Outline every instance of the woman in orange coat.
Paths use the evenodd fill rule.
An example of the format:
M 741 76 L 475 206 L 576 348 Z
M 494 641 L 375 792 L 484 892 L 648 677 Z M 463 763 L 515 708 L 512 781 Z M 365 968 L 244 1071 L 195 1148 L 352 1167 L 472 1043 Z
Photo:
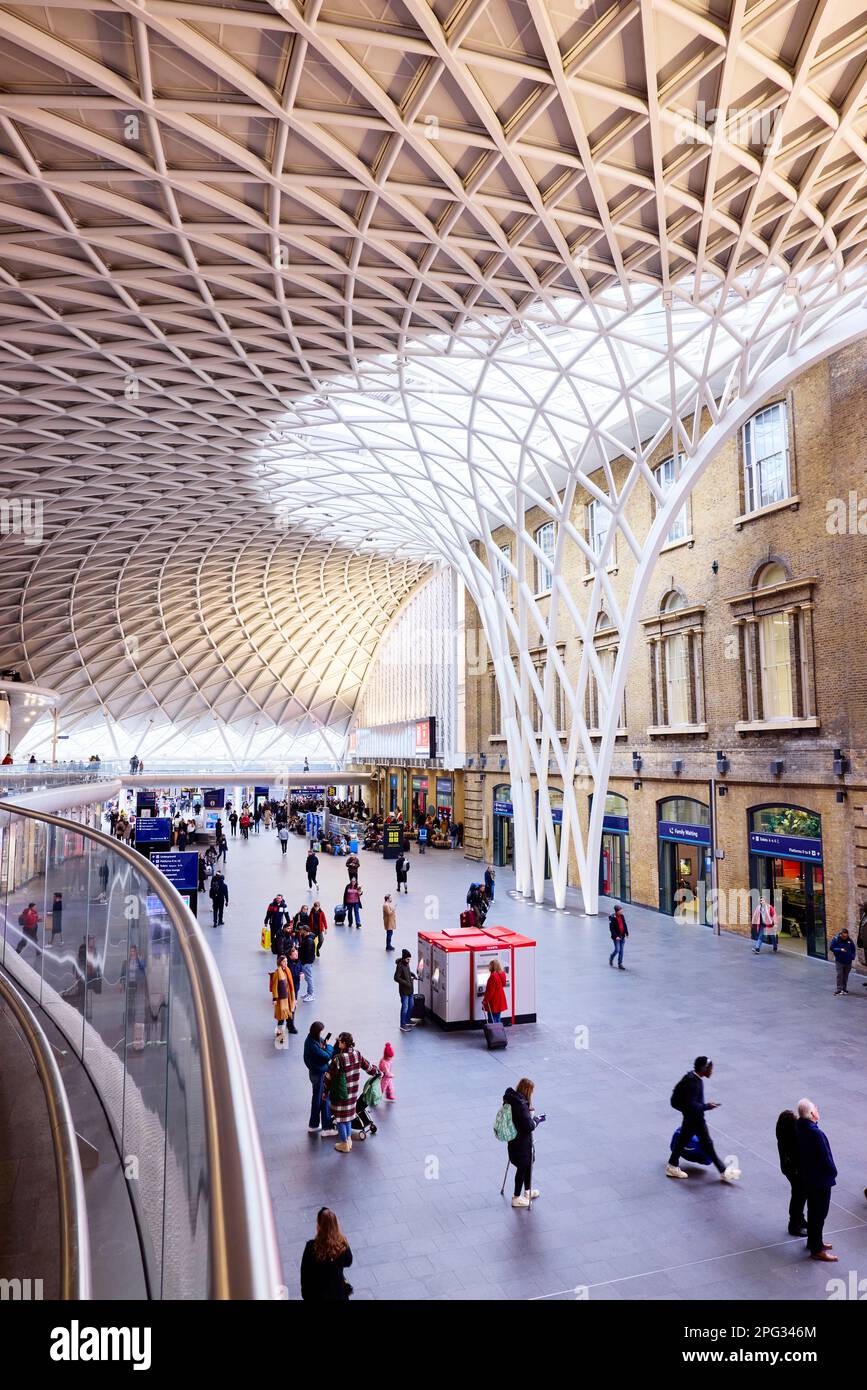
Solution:
M 489 964 L 489 977 L 487 982 L 483 999 L 483 1007 L 486 1013 L 492 1017 L 495 1022 L 500 1023 L 501 1015 L 507 1008 L 506 988 L 507 984 L 507 977 L 498 959 L 494 958 Z
M 270 986 L 272 998 L 274 1002 L 274 1016 L 277 1022 L 277 1034 L 282 1037 L 284 1025 L 288 1020 L 290 1033 L 295 1033 L 294 1016 L 296 1001 L 294 985 L 286 955 L 280 955 L 277 966 L 270 976 Z

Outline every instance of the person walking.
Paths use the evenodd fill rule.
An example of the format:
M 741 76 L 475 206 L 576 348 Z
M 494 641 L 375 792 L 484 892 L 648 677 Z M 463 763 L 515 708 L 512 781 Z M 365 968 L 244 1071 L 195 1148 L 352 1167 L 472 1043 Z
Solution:
M 227 884 L 221 870 L 215 870 L 211 882 L 209 894 L 212 903 L 213 917 L 213 926 L 216 927 L 224 924 L 224 910 L 229 902 L 229 896 Z
M 303 1001 L 309 1003 L 313 1002 L 315 995 L 313 980 L 313 968 L 316 958 L 316 940 L 309 928 L 306 924 L 301 929 L 298 949 L 299 959 L 306 984 L 306 993 L 303 997 Z
M 776 1125 L 776 1138 L 781 1171 L 788 1181 L 790 1186 L 788 1229 L 789 1235 L 802 1237 L 807 1235 L 807 1229 L 805 1215 L 806 1193 L 800 1175 L 796 1114 L 790 1110 L 785 1110 L 779 1115 Z
M 63 928 L 62 924 L 63 910 L 63 897 L 60 891 L 54 893 L 51 910 L 51 939 L 49 944 L 52 948 L 57 944 L 63 947 Z
M 246 841 L 249 839 L 250 819 L 250 814 L 245 810 L 243 810 L 239 819 L 239 823 L 241 831 L 242 839 Z
M 405 893 L 408 893 L 408 887 L 407 883 L 410 864 L 408 859 L 403 851 L 402 851 L 395 864 L 397 885 L 397 891 L 399 895 L 402 886 Z
M 837 1171 L 828 1139 L 818 1124 L 820 1116 L 817 1107 L 810 1099 L 804 1098 L 799 1102 L 796 1126 L 799 1171 L 806 1194 L 807 1218 L 807 1248 L 812 1259 L 825 1262 L 836 1262 L 838 1257 L 830 1253 L 832 1246 L 824 1242 L 824 1223 L 828 1215 L 831 1198 L 831 1190 L 836 1183 Z
M 411 955 L 410 950 L 404 949 L 399 960 L 396 965 L 393 978 L 398 985 L 401 1006 L 400 1011 L 400 1030 L 405 1033 L 410 1032 L 412 1028 L 419 1021 L 411 1019 L 414 996 L 414 982 L 417 978 L 410 965 Z
M 347 910 L 347 926 L 351 926 L 354 917 L 356 929 L 361 929 L 360 911 L 362 890 L 359 886 L 356 879 L 351 879 L 344 891 L 343 902 Z
M 484 876 L 484 881 L 485 893 L 488 903 L 494 902 L 495 888 L 495 871 L 492 865 L 489 864 L 485 869 Z
M 304 1044 L 303 1058 L 311 1082 L 312 1092 L 308 1133 L 319 1132 L 323 1138 L 337 1136 L 338 1132 L 334 1125 L 329 1101 L 324 1092 L 325 1076 L 332 1059 L 334 1049 L 329 1043 L 330 1034 L 323 1037 L 324 1025 L 321 1021 L 315 1021 L 311 1025 Z
M 16 948 L 16 953 L 20 955 L 28 944 L 32 944 L 38 956 L 42 955 L 38 942 L 38 927 L 41 920 L 35 903 L 31 901 L 19 915 L 18 924 L 22 930 L 22 935 Z
M 286 856 L 288 845 L 289 833 L 288 828 L 285 824 L 281 824 L 277 832 L 277 836 L 280 846 L 282 856 Z
M 629 934 L 621 906 L 617 904 L 609 917 L 609 927 L 612 943 L 612 949 L 609 959 L 609 966 L 613 966 L 615 955 L 618 959 L 618 969 L 624 971 L 623 956 L 625 941 Z
M 313 889 L 318 890 L 318 874 L 319 860 L 315 852 L 311 849 L 308 854 L 305 864 L 305 870 L 308 880 L 308 890 Z M 288 829 L 285 834 L 288 840 Z
M 221 859 L 225 863 L 227 862 L 228 848 L 228 842 L 225 836 L 221 836 L 217 843 L 217 861 Z
M 830 943 L 830 949 L 835 959 L 836 965 L 836 984 L 835 995 L 848 994 L 848 979 L 856 953 L 855 944 L 850 935 L 847 927 L 843 927 Z
M 342 1232 L 334 1212 L 324 1206 L 317 1214 L 316 1236 L 306 1243 L 302 1257 L 300 1278 L 301 1284 L 301 1296 L 303 1301 L 347 1301 L 352 1293 L 352 1287 L 345 1278 L 345 1270 L 351 1266 L 353 1258 L 350 1246 Z
M 346 866 L 349 880 L 353 879 L 357 880 L 360 867 L 360 861 L 357 854 L 351 852 L 346 861 Z
M 269 977 L 269 986 L 274 1005 L 274 1016 L 277 1022 L 276 1036 L 280 1041 L 280 1046 L 284 1044 L 284 1026 L 288 1021 L 290 1033 L 297 1033 L 293 1016 L 295 1011 L 296 999 L 294 985 L 286 955 L 281 955 L 278 959 L 276 968 Z
M 496 1023 L 500 1023 L 502 1014 L 507 1008 L 506 986 L 508 982 L 507 977 L 498 958 L 493 958 L 488 965 L 489 974 L 483 998 L 483 1009 Z
M 764 896 L 760 896 L 758 903 L 752 916 L 752 924 L 757 930 L 755 953 L 759 955 L 762 944 L 767 940 L 767 944 L 771 945 L 775 953 L 778 949 L 777 920 L 775 907 L 766 900 Z
M 515 1138 L 508 1141 L 508 1152 L 510 1163 L 514 1165 L 516 1170 L 514 1189 L 511 1205 L 515 1208 L 528 1208 L 531 1202 L 540 1196 L 539 1190 L 531 1187 L 534 1155 L 533 1136 L 536 1128 L 546 1120 L 546 1115 L 536 1115 L 532 1105 L 534 1084 L 529 1078 L 522 1078 L 515 1088 L 508 1087 L 503 1096 L 503 1104 L 511 1107 L 513 1125 L 516 1131 Z
M 378 1076 L 378 1071 L 356 1048 L 352 1033 L 342 1031 L 338 1037 L 336 1050 L 326 1073 L 325 1085 L 328 1095 L 332 1112 L 340 1137 L 335 1149 L 346 1154 L 352 1150 L 351 1123 L 354 1116 L 360 1087 L 361 1072 L 365 1071 L 371 1076 Z M 359 1139 L 366 1138 L 363 1129 L 356 1134 Z
M 387 1040 L 384 1045 L 382 1057 L 379 1062 L 378 1066 L 382 1081 L 382 1096 L 387 1101 L 392 1102 L 396 1101 L 393 1070 L 394 1047 Z
M 679 1166 L 680 1155 L 694 1137 L 717 1169 L 722 1181 L 729 1183 L 738 1180 L 741 1171 L 732 1166 L 726 1167 L 716 1152 L 706 1124 L 705 1113 L 718 1107 L 719 1102 L 704 1102 L 704 1081 L 713 1074 L 713 1062 L 705 1056 L 700 1056 L 695 1059 L 693 1070 L 685 1074 L 674 1088 L 671 1098 L 671 1106 L 682 1113 L 680 1132 L 673 1146 L 666 1169 L 666 1175 L 672 1178 L 688 1178 L 688 1174 Z
M 383 923 L 386 936 L 386 940 L 385 949 L 387 952 L 395 949 L 392 943 L 393 934 L 396 927 L 396 910 L 390 894 L 386 894 L 384 899 L 383 908 Z
M 260 833 L 261 815 L 261 809 L 259 803 L 255 807 L 253 814 L 253 824 L 254 834 L 257 835 Z

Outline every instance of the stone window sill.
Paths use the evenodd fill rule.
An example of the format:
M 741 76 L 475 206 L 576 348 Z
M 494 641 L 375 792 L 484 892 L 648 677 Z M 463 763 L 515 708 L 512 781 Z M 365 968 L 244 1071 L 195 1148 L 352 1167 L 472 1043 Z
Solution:
M 661 549 L 660 554 L 664 554 L 679 548 L 686 546 L 690 548 L 694 547 L 694 535 L 691 533 L 683 537 L 667 542 Z
M 595 571 L 588 571 L 583 574 L 582 581 L 585 584 L 592 582 L 595 577 Z M 616 564 L 607 566 L 605 572 L 609 575 L 616 575 L 618 572 L 618 565 Z
M 775 733 L 808 729 L 816 729 L 820 727 L 820 721 L 818 717 L 789 719 L 746 721 L 735 723 L 735 731 L 740 734 L 745 733 Z
M 681 736 L 698 735 L 706 735 L 710 727 L 705 723 L 659 726 L 651 726 L 646 729 L 649 737 L 667 737 L 676 738 Z
M 743 525 L 783 510 L 789 509 L 795 511 L 799 509 L 800 503 L 800 494 L 794 494 L 784 499 L 775 502 L 736 517 L 733 523 L 735 529 L 740 530 Z

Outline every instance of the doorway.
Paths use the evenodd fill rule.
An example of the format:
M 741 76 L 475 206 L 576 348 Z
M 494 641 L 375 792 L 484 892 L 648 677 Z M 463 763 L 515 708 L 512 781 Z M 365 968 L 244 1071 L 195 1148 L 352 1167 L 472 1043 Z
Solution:
M 493 862 L 495 867 L 512 866 L 514 861 L 514 820 L 510 784 L 501 784 L 493 788 Z

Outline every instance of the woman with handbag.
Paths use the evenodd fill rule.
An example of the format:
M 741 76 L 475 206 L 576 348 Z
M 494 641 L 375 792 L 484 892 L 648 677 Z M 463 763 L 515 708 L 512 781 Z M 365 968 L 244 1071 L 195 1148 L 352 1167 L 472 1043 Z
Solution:
M 334 1149 L 343 1153 L 350 1153 L 352 1148 L 351 1126 L 361 1085 L 361 1072 L 365 1071 L 371 1076 L 379 1075 L 378 1068 L 370 1063 L 356 1048 L 351 1032 L 341 1032 L 338 1037 L 336 1049 L 326 1074 L 325 1085 L 331 1108 L 332 1115 L 340 1137 Z M 365 1138 L 362 1131 L 357 1137 Z
M 277 1022 L 277 1028 L 275 1034 L 275 1047 L 280 1048 L 285 1047 L 285 1023 L 289 1023 L 289 1032 L 293 1033 L 297 1032 L 294 1022 L 296 995 L 292 977 L 286 956 L 282 954 L 278 959 L 277 967 L 270 977 L 270 988 L 274 1006 L 274 1016 Z
M 315 1238 L 306 1242 L 301 1263 L 301 1295 L 303 1301 L 345 1301 L 352 1295 L 352 1287 L 346 1280 L 344 1271 L 351 1266 L 353 1257 L 349 1244 L 341 1230 L 336 1216 L 330 1209 L 322 1207 L 318 1212 Z

